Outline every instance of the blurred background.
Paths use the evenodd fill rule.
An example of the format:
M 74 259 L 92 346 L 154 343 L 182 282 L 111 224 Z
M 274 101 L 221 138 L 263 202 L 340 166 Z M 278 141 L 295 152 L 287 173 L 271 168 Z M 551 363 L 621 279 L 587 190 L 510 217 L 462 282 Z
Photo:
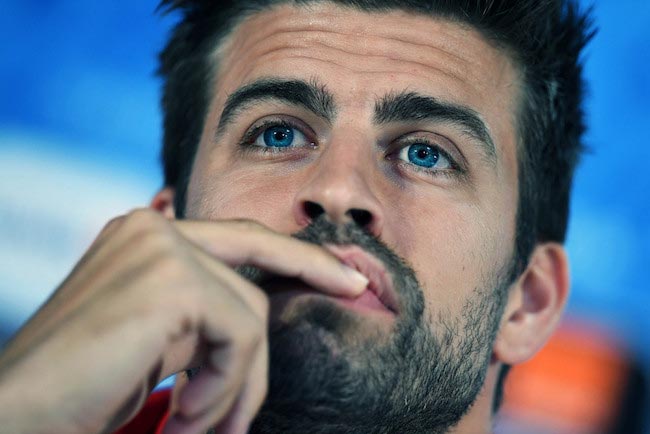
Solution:
M 156 55 L 176 17 L 155 15 L 157 0 L 94 2 L 78 0 L 3 0 L 0 4 L 0 345 L 6 341 L 62 280 L 107 220 L 136 206 L 146 205 L 162 181 L 158 157 L 161 138 L 161 118 L 158 103 L 160 81 L 155 77 Z M 586 106 L 589 128 L 586 140 L 590 149 L 576 175 L 568 244 L 572 268 L 573 290 L 563 326 L 543 354 L 512 372 L 497 433 L 649 433 L 648 375 L 650 371 L 650 289 L 647 276 L 650 266 L 650 171 L 646 165 L 650 160 L 650 3 L 646 0 L 603 0 L 584 2 L 585 6 L 593 4 L 599 33 L 586 51 L 585 64 L 589 90 Z

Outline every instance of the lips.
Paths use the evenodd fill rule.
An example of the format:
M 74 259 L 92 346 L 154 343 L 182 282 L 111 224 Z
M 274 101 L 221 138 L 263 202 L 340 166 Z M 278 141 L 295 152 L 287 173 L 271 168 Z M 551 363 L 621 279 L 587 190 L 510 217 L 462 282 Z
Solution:
M 337 245 L 327 244 L 323 246 L 344 264 L 360 272 L 369 279 L 367 290 L 371 292 L 383 305 L 383 306 L 394 314 L 398 314 L 398 299 L 392 284 L 392 280 L 389 275 L 382 262 L 374 256 L 370 254 L 357 245 Z M 361 297 L 368 297 L 364 292 Z
M 327 244 L 322 246 L 344 264 L 362 273 L 369 281 L 365 291 L 355 298 L 328 296 L 347 307 L 357 311 L 367 311 L 384 312 L 394 316 L 398 314 L 398 299 L 392 283 L 392 279 L 381 261 L 356 245 L 337 245 Z M 316 290 L 300 280 L 293 278 L 288 278 L 276 275 L 268 275 L 269 279 L 264 279 L 259 283 L 272 298 L 272 311 L 282 311 L 293 297 L 308 293 L 326 294 Z

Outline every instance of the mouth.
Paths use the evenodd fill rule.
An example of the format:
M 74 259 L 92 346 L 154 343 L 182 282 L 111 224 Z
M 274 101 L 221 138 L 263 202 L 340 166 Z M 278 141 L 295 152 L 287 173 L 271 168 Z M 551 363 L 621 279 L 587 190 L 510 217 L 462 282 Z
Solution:
M 279 307 L 283 306 L 296 296 L 307 295 L 322 295 L 334 300 L 345 307 L 360 313 L 381 313 L 393 316 L 398 315 L 398 299 L 394 290 L 391 278 L 382 262 L 356 245 L 326 245 L 322 246 L 348 267 L 355 269 L 368 278 L 369 282 L 365 291 L 355 298 L 330 296 L 317 290 L 298 279 L 273 276 L 262 285 L 270 296 L 272 303 Z
M 368 278 L 369 282 L 366 291 L 357 300 L 368 295 L 366 292 L 370 292 L 384 307 L 395 315 L 398 315 L 398 300 L 391 278 L 384 265 L 379 259 L 367 252 L 357 245 L 336 245 L 326 244 L 325 248 L 347 266 L 355 269 Z

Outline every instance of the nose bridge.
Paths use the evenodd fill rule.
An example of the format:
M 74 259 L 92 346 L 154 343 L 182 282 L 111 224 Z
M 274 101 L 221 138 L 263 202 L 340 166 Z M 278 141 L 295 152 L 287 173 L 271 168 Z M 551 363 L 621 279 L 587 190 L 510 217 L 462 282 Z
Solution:
M 381 231 L 381 227 L 383 220 L 382 210 L 372 185 L 372 180 L 374 168 L 372 152 L 367 145 L 340 142 L 332 144 L 320 155 L 312 174 L 299 190 L 295 198 L 294 209 L 297 222 L 301 225 L 307 224 L 320 213 L 324 213 L 332 222 L 341 224 L 353 222 L 378 235 Z
M 345 147 L 340 145 L 334 146 L 324 152 L 318 165 L 317 175 L 313 181 L 321 183 L 325 194 L 330 195 L 342 195 L 341 199 L 348 197 L 349 200 L 354 200 L 352 196 L 358 194 L 366 195 L 371 193 L 369 185 L 370 168 L 368 164 L 371 158 L 370 153 L 366 150 L 360 151 L 358 146 L 353 146 Z

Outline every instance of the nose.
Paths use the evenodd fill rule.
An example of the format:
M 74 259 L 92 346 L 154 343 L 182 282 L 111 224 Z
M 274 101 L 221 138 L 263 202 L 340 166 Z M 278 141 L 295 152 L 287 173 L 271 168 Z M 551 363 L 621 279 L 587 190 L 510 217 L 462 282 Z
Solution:
M 294 218 L 301 227 L 307 225 L 318 217 L 324 216 L 335 224 L 346 224 L 353 223 L 376 236 L 381 234 L 384 219 L 381 206 L 369 185 L 370 167 L 364 167 L 351 161 L 343 162 L 339 159 L 322 156 L 317 168 L 308 180 L 297 192 L 293 206 Z

